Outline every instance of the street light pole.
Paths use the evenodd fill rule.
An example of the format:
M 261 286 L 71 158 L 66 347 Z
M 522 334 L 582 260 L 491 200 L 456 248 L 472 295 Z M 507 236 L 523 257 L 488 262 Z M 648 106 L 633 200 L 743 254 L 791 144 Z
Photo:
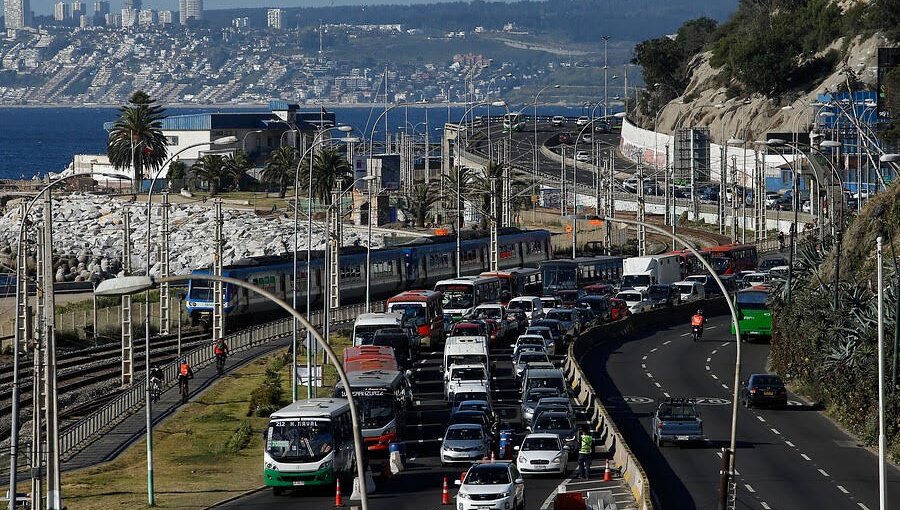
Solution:
M 879 484 L 879 509 L 887 510 L 886 487 L 886 467 L 885 460 L 886 450 L 885 421 L 884 363 L 884 314 L 883 310 L 884 300 L 883 261 L 883 240 L 881 236 L 876 239 L 877 257 L 877 283 L 878 345 L 877 349 L 878 357 L 878 399 L 879 405 L 878 430 Z

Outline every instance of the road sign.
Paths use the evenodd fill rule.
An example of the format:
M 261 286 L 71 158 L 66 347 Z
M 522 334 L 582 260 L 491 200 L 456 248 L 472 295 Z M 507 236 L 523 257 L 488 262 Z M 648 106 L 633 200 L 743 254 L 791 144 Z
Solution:
M 309 377 L 309 373 L 306 366 L 298 364 L 296 370 L 298 385 L 304 386 L 308 384 Z M 323 387 L 322 372 L 322 365 L 317 365 L 312 367 L 313 377 L 313 381 L 316 387 Z

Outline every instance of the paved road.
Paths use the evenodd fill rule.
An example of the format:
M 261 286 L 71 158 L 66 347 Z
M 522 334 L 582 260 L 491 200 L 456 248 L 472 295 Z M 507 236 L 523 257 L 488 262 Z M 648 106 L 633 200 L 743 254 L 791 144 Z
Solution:
M 451 484 L 464 471 L 464 467 L 441 467 L 437 456 L 440 440 L 444 432 L 450 410 L 443 398 L 440 370 L 440 354 L 433 354 L 420 361 L 415 375 L 414 390 L 417 401 L 409 417 L 405 433 L 408 457 L 407 470 L 385 481 L 376 480 L 377 491 L 370 496 L 370 507 L 374 510 L 423 510 L 441 507 L 441 490 L 443 477 L 449 477 L 451 497 L 455 498 L 456 488 Z M 260 491 L 222 506 L 222 508 L 259 509 L 292 509 L 300 505 L 309 510 L 335 507 L 333 489 L 315 491 L 304 490 L 277 497 L 269 490 Z M 595 480 L 587 482 L 573 482 L 561 476 L 527 477 L 526 482 L 526 509 L 531 510 L 548 510 L 552 501 L 550 497 L 562 482 L 567 482 L 568 491 L 608 488 L 618 493 L 623 505 L 619 508 L 634 508 L 631 496 L 623 491 L 618 480 L 611 484 Z M 520 399 L 517 383 L 512 375 L 512 366 L 509 360 L 509 348 L 491 355 L 496 365 L 492 397 L 494 406 L 501 415 L 503 421 L 518 429 L 521 437 L 520 416 Z M 594 474 L 600 479 L 600 461 L 594 464 Z M 350 487 L 343 487 L 345 506 L 350 492 Z M 383 462 L 383 458 L 372 458 L 371 465 L 376 466 Z M 261 480 L 261 473 L 247 473 Z M 571 472 L 576 467 L 572 461 L 569 466 Z M 579 421 L 584 422 L 583 414 L 579 413 Z
M 725 318 L 713 318 L 702 342 L 694 343 L 688 339 L 687 326 L 664 330 L 644 338 L 599 345 L 582 359 L 595 387 L 600 391 L 627 441 L 647 472 L 656 497 L 664 509 L 715 509 L 717 504 L 719 453 L 730 437 L 731 403 L 735 349 Z M 796 395 L 790 395 L 791 405 L 783 410 L 739 409 L 737 436 L 737 508 L 786 509 L 876 509 L 878 485 L 875 456 Z M 707 398 L 701 408 L 708 444 L 697 447 L 667 446 L 659 450 L 651 441 L 650 423 L 657 399 L 667 396 Z M 742 379 L 751 373 L 764 372 L 769 351 L 769 344 L 744 344 Z M 889 500 L 900 506 L 900 471 L 889 467 Z

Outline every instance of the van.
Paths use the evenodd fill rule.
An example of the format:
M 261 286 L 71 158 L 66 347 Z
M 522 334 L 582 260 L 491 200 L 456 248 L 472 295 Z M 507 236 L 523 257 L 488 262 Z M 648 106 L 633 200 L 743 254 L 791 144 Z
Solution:
M 404 323 L 415 328 L 419 336 L 419 345 L 433 348 L 442 345 L 444 340 L 444 318 L 442 304 L 442 293 L 430 290 L 409 290 L 401 293 L 387 300 L 386 307 L 386 312 L 397 312 L 402 313 Z
M 677 288 L 680 295 L 680 299 L 682 303 L 688 303 L 703 300 L 706 298 L 706 294 L 704 286 L 700 282 L 694 281 L 683 281 L 672 284 Z
M 489 366 L 488 349 L 487 338 L 479 336 L 460 336 L 456 337 L 449 337 L 445 344 L 443 360 L 443 370 L 446 378 L 449 367 L 453 364 L 476 364 L 480 363 Z
M 512 311 L 519 311 L 524 313 L 529 324 L 532 320 L 536 320 L 544 317 L 543 305 L 540 298 L 536 296 L 521 296 L 512 299 L 507 306 L 507 310 Z
M 363 345 L 364 341 L 369 341 L 375 335 L 378 330 L 386 328 L 403 328 L 403 314 L 399 312 L 389 312 L 385 313 L 364 313 L 359 315 L 354 323 L 353 334 L 353 346 Z
M 524 373 L 522 380 L 522 389 L 521 394 L 526 395 L 532 388 L 548 388 L 557 389 L 564 395 L 566 391 L 566 382 L 562 370 L 554 368 L 529 368 Z

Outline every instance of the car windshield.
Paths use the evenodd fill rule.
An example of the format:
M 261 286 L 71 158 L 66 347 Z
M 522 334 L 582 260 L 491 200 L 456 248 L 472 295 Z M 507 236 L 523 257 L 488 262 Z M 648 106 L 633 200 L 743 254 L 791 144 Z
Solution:
M 683 294 L 690 294 L 692 293 L 694 288 L 693 284 L 675 284 L 679 292 Z
M 562 377 L 544 377 L 542 378 L 535 378 L 529 380 L 532 382 L 528 383 L 533 387 L 540 388 L 550 388 L 556 390 L 561 393 L 564 391 L 565 386 Z
M 638 293 L 624 292 L 620 292 L 616 297 L 623 300 L 627 302 L 637 302 L 641 301 L 641 295 Z
M 454 336 L 480 336 L 482 332 L 480 325 L 470 324 L 458 324 L 453 327 L 452 332 Z
M 547 319 L 550 319 L 566 321 L 571 321 L 573 312 L 570 310 L 556 310 L 549 312 L 546 316 Z
M 332 423 L 327 420 L 280 420 L 270 422 L 266 437 L 266 451 L 274 460 L 281 461 L 309 462 L 321 460 L 333 450 L 333 442 Z
M 533 309 L 533 305 L 530 301 L 522 300 L 517 301 L 511 301 L 508 305 L 508 309 L 513 310 L 520 310 L 525 312 L 529 312 Z
M 550 430 L 569 430 L 573 428 L 572 422 L 570 417 L 564 415 L 552 414 L 554 415 L 542 414 L 536 422 L 535 429 Z
M 498 319 L 502 318 L 502 309 L 494 307 L 489 307 L 487 308 L 482 308 L 476 309 L 473 315 L 473 319 Z
M 468 355 L 451 355 L 447 356 L 447 365 L 448 367 L 453 365 L 476 364 L 485 362 L 485 356 L 474 354 Z
M 464 402 L 459 406 L 458 411 L 478 411 L 487 412 L 489 408 L 488 404 L 485 402 Z
M 712 265 L 717 274 L 721 274 L 728 270 L 731 262 L 729 258 L 723 257 L 714 257 L 712 260 Z
M 468 380 L 482 380 L 486 379 L 485 369 L 481 367 L 465 367 L 463 368 L 451 368 L 451 379 Z
M 457 428 L 455 427 L 447 430 L 446 437 L 447 440 L 481 440 L 483 436 L 483 433 L 480 427 L 461 427 Z
M 658 412 L 659 419 L 680 420 L 691 420 L 697 417 L 698 415 L 696 408 L 693 404 L 688 403 L 682 404 L 673 404 L 667 403 L 661 405 Z
M 628 287 L 647 286 L 651 284 L 651 280 L 649 275 L 624 275 L 622 282 L 622 287 Z
M 538 403 L 542 398 L 546 398 L 552 396 L 557 396 L 559 393 L 555 391 L 550 391 L 543 389 L 540 391 L 532 391 L 527 394 L 525 401 L 531 403 Z
M 370 344 L 374 336 L 379 330 L 387 328 L 392 326 L 385 325 L 359 325 L 354 328 L 354 343 L 357 345 L 363 345 Z
M 523 354 L 519 356 L 518 361 L 521 364 L 539 362 L 547 362 L 549 361 L 548 357 L 544 354 L 537 353 L 533 352 L 523 353 Z
M 558 437 L 530 437 L 525 439 L 521 448 L 522 451 L 557 451 L 561 449 Z
M 403 313 L 403 324 L 413 324 L 417 326 L 425 325 L 427 322 L 427 311 L 426 307 L 419 303 L 395 303 L 390 306 L 390 311 L 398 311 Z
M 505 465 L 479 466 L 471 468 L 465 479 L 464 484 L 469 485 L 507 485 L 511 483 L 508 469 Z

